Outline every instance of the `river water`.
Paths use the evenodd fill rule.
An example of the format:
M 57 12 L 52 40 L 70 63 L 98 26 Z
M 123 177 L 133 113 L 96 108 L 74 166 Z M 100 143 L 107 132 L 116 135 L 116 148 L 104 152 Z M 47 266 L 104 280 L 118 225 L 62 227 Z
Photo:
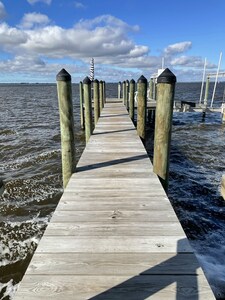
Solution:
M 0 300 L 13 299 L 13 295 L 28 265 L 33 253 L 54 210 L 62 193 L 61 159 L 60 152 L 60 133 L 56 84 L 0 84 L 0 91 L 1 108 L 0 113 L 0 180 L 3 180 L 4 188 L 0 192 Z M 225 155 L 223 151 L 225 140 L 225 125 L 221 123 L 221 117 L 219 113 L 207 114 L 203 121 L 201 113 L 193 112 L 189 113 L 174 113 L 171 151 L 169 197 L 185 231 L 199 259 L 217 299 L 225 299 L 225 203 L 219 193 L 221 177 L 225 172 Z M 77 84 L 73 84 L 73 92 L 76 150 L 78 160 L 85 146 L 84 132 L 80 128 L 79 105 L 79 88 Z M 200 92 L 200 83 L 177 83 L 175 99 L 192 100 L 198 101 Z M 148 125 L 146 147 L 151 158 L 153 154 L 153 127 Z M 220 83 L 217 88 L 215 106 L 221 106 L 225 83 Z M 106 89 L 107 97 L 117 97 L 117 84 L 107 84 Z M 213 86 L 209 86 L 211 94 Z

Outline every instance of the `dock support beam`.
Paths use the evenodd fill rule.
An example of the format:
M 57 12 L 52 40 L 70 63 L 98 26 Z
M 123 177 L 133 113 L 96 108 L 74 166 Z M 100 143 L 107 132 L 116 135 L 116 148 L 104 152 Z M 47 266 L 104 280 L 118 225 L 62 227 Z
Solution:
M 176 80 L 176 76 L 167 68 L 160 75 L 157 80 L 157 100 L 156 115 L 155 130 L 154 147 L 153 170 L 159 177 L 163 186 L 166 192 L 168 189 L 169 165 L 169 160 L 171 139 L 172 123 L 173 107 L 175 87 Z
M 87 143 L 92 133 L 92 108 L 91 89 L 91 81 L 88 76 L 83 81 L 84 98 L 85 110 L 85 129 L 86 143 Z
M 63 187 L 65 188 L 71 176 L 75 170 L 75 153 L 74 130 L 74 123 L 73 112 L 72 95 L 71 80 L 71 76 L 64 68 L 56 75 L 59 108 L 60 116 L 61 141 L 62 157 L 62 165 Z
M 130 99 L 129 106 L 129 115 L 132 121 L 134 122 L 134 107 L 135 91 L 135 83 L 134 79 L 131 79 L 130 84 L 130 97 L 129 101 Z
M 84 102 L 83 95 L 83 84 L 80 80 L 79 88 L 80 98 L 80 118 L 81 128 L 84 129 L 84 110 L 83 106 Z
M 99 94 L 99 82 L 96 78 L 93 83 L 93 87 L 94 91 L 93 90 L 94 106 L 94 117 L 95 127 L 97 123 L 100 115 Z
M 147 80 L 143 75 L 138 79 L 137 86 L 138 95 L 137 104 L 137 134 L 142 138 L 140 139 L 145 140 L 145 129 L 146 125 L 147 109 Z

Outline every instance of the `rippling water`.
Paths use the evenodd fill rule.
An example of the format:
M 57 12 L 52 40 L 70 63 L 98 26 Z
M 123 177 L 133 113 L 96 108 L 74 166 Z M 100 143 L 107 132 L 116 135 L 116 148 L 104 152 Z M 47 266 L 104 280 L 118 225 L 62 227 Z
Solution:
M 60 154 L 60 133 L 56 85 L 1 85 L 0 87 L 0 99 L 1 103 L 0 118 L 0 178 L 4 183 L 4 191 L 0 198 L 0 299 L 11 299 L 17 284 L 21 279 L 39 240 L 55 208 L 62 193 L 61 161 Z M 225 126 L 221 122 L 219 113 L 208 114 L 204 122 L 200 113 L 174 113 L 170 171 L 170 180 L 169 197 L 205 271 L 212 287 L 218 299 L 225 299 L 225 225 L 224 202 L 220 196 L 219 190 L 221 177 L 225 172 L 225 156 L 223 151 L 225 138 Z M 85 143 L 84 134 L 80 128 L 79 109 L 79 85 L 73 84 L 73 94 L 77 160 L 82 153 Z M 176 99 L 198 100 L 200 91 L 200 85 L 196 83 L 190 84 L 177 84 L 176 93 Z M 149 126 L 148 131 L 147 150 L 152 157 L 153 139 L 153 129 Z M 107 84 L 107 93 L 108 97 L 116 97 L 117 89 L 117 84 Z M 217 101 L 215 105 L 220 105 L 223 95 L 224 83 L 219 83 L 216 96 Z

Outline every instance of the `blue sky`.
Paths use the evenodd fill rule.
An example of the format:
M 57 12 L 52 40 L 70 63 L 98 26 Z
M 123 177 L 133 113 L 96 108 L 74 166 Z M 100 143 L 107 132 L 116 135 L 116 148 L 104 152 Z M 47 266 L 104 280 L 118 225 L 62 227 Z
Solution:
M 159 1 L 145 0 L 140 1 L 122 0 L 83 0 L 79 1 L 69 0 L 1 0 L 0 5 L 0 82 L 55 82 L 55 75 L 63 68 L 70 72 L 73 82 L 78 82 L 89 74 L 89 63 L 92 56 L 95 60 L 95 77 L 110 82 L 134 78 L 136 81 L 142 74 L 148 78 L 161 67 L 162 57 L 165 62 L 165 67 L 169 67 L 177 77 L 177 81 L 201 81 L 205 57 L 207 60 L 207 72 L 216 72 L 220 52 L 225 52 L 225 0 L 163 0 Z M 225 71 L 225 56 L 221 64 L 221 71 Z

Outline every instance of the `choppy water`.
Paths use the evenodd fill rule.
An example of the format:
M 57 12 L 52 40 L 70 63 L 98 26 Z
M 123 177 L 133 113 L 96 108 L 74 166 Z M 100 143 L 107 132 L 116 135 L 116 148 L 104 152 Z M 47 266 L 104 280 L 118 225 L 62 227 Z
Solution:
M 33 252 L 62 193 L 61 161 L 60 154 L 60 133 L 56 85 L 0 85 L 0 99 L 1 103 L 0 118 L 0 178 L 4 183 L 4 192 L 0 197 L 0 299 L 4 300 L 11 299 L 17 284 L 21 279 L 32 256 Z M 225 299 L 225 205 L 219 193 L 221 177 L 225 172 L 225 156 L 223 151 L 225 140 L 225 126 L 221 122 L 219 113 L 212 113 L 203 121 L 200 113 L 174 113 L 171 155 L 169 197 L 194 248 L 200 260 L 212 287 L 218 299 Z M 77 160 L 82 152 L 85 144 L 84 134 L 80 128 L 79 109 L 79 98 L 78 85 L 73 85 L 73 91 Z M 196 83 L 188 84 L 179 83 L 176 89 L 176 99 L 199 100 L 200 84 Z M 216 96 L 217 101 L 215 105 L 220 105 L 223 97 L 224 83 L 219 83 Z M 147 150 L 152 157 L 152 148 L 153 130 L 149 126 L 148 131 Z M 117 84 L 107 84 L 107 96 L 115 98 L 117 91 Z

